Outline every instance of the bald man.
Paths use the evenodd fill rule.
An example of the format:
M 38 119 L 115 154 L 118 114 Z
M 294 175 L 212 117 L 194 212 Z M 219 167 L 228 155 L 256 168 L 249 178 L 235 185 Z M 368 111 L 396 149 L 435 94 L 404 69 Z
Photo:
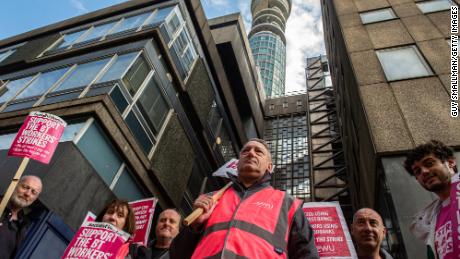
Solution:
M 357 252 L 358 258 L 375 259 L 392 259 L 391 255 L 383 249 L 381 248 L 381 244 L 386 234 L 386 229 L 383 224 L 381 216 L 375 211 L 371 209 L 367 208 L 362 208 L 355 213 L 351 229 L 351 233 L 356 245 Z
M 0 258 L 4 259 L 14 258 L 24 238 L 30 224 L 29 220 L 23 209 L 30 206 L 38 197 L 42 190 L 42 184 L 41 179 L 35 176 L 28 175 L 22 177 L 19 181 L 12 195 L 5 211 L 1 216 L 0 225 Z

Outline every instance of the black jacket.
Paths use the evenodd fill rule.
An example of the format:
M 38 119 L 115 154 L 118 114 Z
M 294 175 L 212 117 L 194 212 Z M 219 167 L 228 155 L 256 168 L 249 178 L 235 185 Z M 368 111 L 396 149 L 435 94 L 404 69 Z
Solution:
M 298 258 L 319 259 L 318 253 L 314 243 L 313 231 L 308 221 L 303 212 L 302 208 L 299 208 L 294 215 L 288 241 L 287 253 L 288 257 L 296 259 Z M 202 233 L 198 233 L 188 227 L 185 227 L 174 240 L 170 248 L 170 257 L 180 259 L 191 257 L 201 237 Z M 268 181 L 270 178 L 268 173 L 262 180 L 254 184 L 247 189 L 234 178 L 232 179 L 233 183 L 232 187 L 242 200 L 246 193 L 246 198 L 259 191 L 270 186 Z
M 0 258 L 11 259 L 9 258 L 14 258 L 22 242 L 25 238 L 28 230 L 31 224 L 30 219 L 24 213 L 22 209 L 18 214 L 18 220 L 10 221 L 11 215 L 11 210 L 7 207 L 4 212 L 1 216 L 0 225 Z

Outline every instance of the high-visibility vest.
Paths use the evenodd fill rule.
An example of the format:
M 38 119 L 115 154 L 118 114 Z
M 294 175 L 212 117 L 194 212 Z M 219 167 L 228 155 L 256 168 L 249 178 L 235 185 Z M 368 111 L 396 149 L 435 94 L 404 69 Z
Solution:
M 239 258 L 243 257 L 252 258 L 287 258 L 287 246 L 290 227 L 295 211 L 301 206 L 301 201 L 291 197 L 284 192 L 274 189 L 269 186 L 245 198 L 241 199 L 232 187 L 227 190 L 219 201 L 206 224 L 203 235 L 194 252 L 192 258 Z

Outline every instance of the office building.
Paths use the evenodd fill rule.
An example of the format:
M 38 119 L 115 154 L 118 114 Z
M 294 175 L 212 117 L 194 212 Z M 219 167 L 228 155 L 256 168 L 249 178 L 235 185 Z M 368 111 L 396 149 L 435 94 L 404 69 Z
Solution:
M 321 0 L 322 5 L 324 32 L 332 82 L 336 96 L 336 106 L 343 144 L 346 165 L 350 175 L 348 184 L 353 208 L 372 207 L 380 212 L 389 231 L 387 238 L 388 247 L 397 258 L 425 258 L 425 245 L 410 233 L 409 226 L 413 214 L 423 208 L 434 199 L 433 195 L 421 188 L 414 178 L 406 173 L 402 165 L 407 151 L 432 139 L 437 139 L 457 149 L 460 148 L 460 121 L 456 118 L 451 117 L 450 82 L 450 6 L 459 4 L 451 0 L 406 1 L 384 0 Z
M 43 181 L 44 186 L 37 205 L 40 220 L 31 230 L 27 244 L 21 252 L 20 257 L 50 258 L 59 256 L 88 211 L 97 213 L 114 197 L 132 200 L 153 196 L 159 199 L 159 208 L 176 207 L 185 215 L 191 211 L 193 201 L 201 191 L 216 190 L 223 182 L 208 176 L 239 150 L 249 137 L 262 137 L 262 117 L 261 94 L 257 88 L 258 83 L 248 56 L 246 35 L 234 32 L 235 46 L 244 52 L 233 54 L 219 52 L 199 0 L 187 1 L 166 0 L 160 1 L 134 0 L 63 21 L 0 41 L 0 149 L 2 173 L 0 184 L 0 191 L 4 193 L 21 159 L 6 156 L 10 144 L 26 115 L 34 110 L 57 114 L 69 123 L 49 166 L 31 160 L 25 173 L 39 176 Z M 220 59 L 222 54 L 235 56 L 234 62 L 247 61 L 247 67 L 241 67 L 241 74 Z M 234 100 L 244 99 L 255 103 L 242 105 Z M 245 81 L 245 85 L 236 85 L 233 80 Z M 227 46 L 222 39 L 222 48 Z M 225 28 L 217 22 L 215 26 Z

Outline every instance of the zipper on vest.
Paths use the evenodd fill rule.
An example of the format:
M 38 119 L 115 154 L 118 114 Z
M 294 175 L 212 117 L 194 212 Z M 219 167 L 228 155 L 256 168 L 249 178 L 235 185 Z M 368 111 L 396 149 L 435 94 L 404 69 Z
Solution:
M 248 192 L 248 190 L 244 190 L 243 195 L 243 196 L 240 201 L 237 205 L 232 216 L 231 220 L 230 220 L 226 235 L 224 239 L 223 250 L 222 248 L 221 258 L 224 258 L 224 254 L 226 249 L 226 243 L 228 239 L 229 234 L 234 222 L 234 219 L 239 208 L 241 204 L 245 199 Z M 235 190 L 233 191 L 236 192 Z M 236 194 L 238 193 L 234 193 Z

